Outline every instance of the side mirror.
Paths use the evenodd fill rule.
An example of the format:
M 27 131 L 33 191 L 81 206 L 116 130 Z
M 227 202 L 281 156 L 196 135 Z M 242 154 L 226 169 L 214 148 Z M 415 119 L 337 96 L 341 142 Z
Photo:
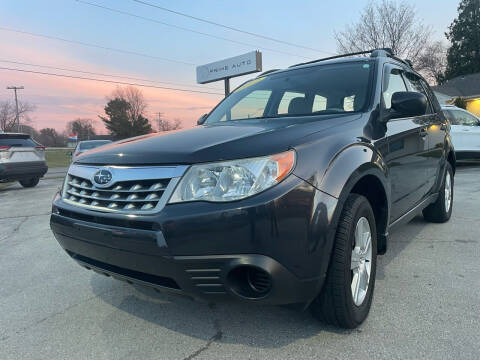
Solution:
M 201 125 L 204 124 L 205 120 L 206 121 L 208 114 L 203 114 L 197 121 L 197 125 Z
M 73 156 L 73 152 L 68 152 L 67 155 L 72 156 Z
M 420 93 L 416 92 L 395 92 L 392 96 L 391 103 L 391 107 L 394 112 L 392 115 L 392 118 L 410 117 L 419 116 L 425 115 L 427 109 L 428 103 L 426 96 Z

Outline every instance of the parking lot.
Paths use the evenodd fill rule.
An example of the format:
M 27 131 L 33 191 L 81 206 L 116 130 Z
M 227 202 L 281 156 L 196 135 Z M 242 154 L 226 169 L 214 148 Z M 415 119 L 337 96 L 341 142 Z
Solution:
M 478 225 L 480 216 L 480 165 L 463 165 L 458 168 L 455 187 L 455 203 L 452 218 L 447 224 L 429 224 L 420 216 L 391 236 L 387 254 L 379 258 L 375 296 L 369 318 L 360 328 L 348 332 L 325 326 L 311 318 L 309 313 L 285 307 L 263 307 L 235 303 L 207 304 L 176 295 L 166 294 L 120 282 L 81 268 L 70 259 L 57 243 L 49 228 L 50 203 L 61 182 L 61 174 L 41 181 L 37 188 L 25 189 L 16 184 L 0 190 L 1 213 L 0 222 L 0 359 L 313 359 L 364 359 L 368 358 L 409 359 L 480 359 L 480 246 Z

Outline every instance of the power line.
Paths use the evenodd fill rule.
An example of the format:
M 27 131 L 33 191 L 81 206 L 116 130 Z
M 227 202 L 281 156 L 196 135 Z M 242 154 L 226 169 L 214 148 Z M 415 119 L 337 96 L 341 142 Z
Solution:
M 199 93 L 217 95 L 224 95 L 223 93 L 219 93 L 197 90 L 192 90 L 175 88 L 150 85 L 135 83 L 117 81 L 102 79 L 93 78 L 77 76 L 45 72 L 36 71 L 23 69 L 14 68 L 0 67 L 0 70 L 4 70 L 21 72 L 38 74 L 43 75 L 59 77 L 78 79 L 109 83 L 124 85 L 127 85 L 143 87 L 152 88 L 185 92 Z
M 17 33 L 31 36 L 38 37 L 70 43 L 90 47 L 99 48 L 105 50 L 118 52 L 159 60 L 182 64 L 195 66 L 196 64 L 173 59 L 156 56 L 122 49 L 108 47 L 100 45 L 88 43 L 80 41 L 67 39 L 59 37 L 41 34 L 24 31 L 2 27 L 0 27 L 0 30 L 5 31 Z
M 299 48 L 301 48 L 317 52 L 329 54 L 334 54 L 332 53 L 317 49 L 297 44 L 274 38 L 260 34 L 247 31 L 243 30 L 227 25 L 226 25 L 209 20 L 187 14 L 177 11 L 169 9 L 164 7 L 141 0 L 132 0 L 132 1 L 164 11 L 205 23 L 241 33 L 260 38 L 279 43 Z
M 121 75 L 109 74 L 94 72 L 80 70 L 68 68 L 58 67 L 46 65 L 28 63 L 10 60 L 0 59 L 0 62 L 21 65 L 31 66 L 43 68 L 50 69 L 80 73 L 84 74 L 97 75 L 106 77 L 119 78 L 134 80 L 149 82 L 154 83 L 175 85 L 179 86 L 194 87 L 218 90 L 217 88 L 211 87 L 205 87 L 202 85 L 192 85 L 172 82 L 160 81 L 141 78 L 125 76 Z
M 244 42 L 222 37 L 208 33 L 203 32 L 199 31 L 189 28 L 168 23 L 155 19 L 139 15 L 129 12 L 121 10 L 82 0 L 75 0 L 78 2 L 87 5 L 103 9 L 109 11 L 132 17 L 174 28 L 193 33 L 220 40 L 238 44 L 250 47 L 258 48 L 264 50 L 268 51 L 301 58 L 310 59 L 309 57 L 304 56 L 284 51 L 268 48 Z

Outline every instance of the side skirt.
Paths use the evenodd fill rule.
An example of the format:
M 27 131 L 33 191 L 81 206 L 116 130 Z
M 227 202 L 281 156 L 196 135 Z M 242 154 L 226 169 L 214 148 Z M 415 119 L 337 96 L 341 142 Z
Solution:
M 435 202 L 438 196 L 438 192 L 430 195 L 418 204 L 413 208 L 396 220 L 389 225 L 389 232 L 396 229 L 396 228 L 409 222 L 410 221 L 425 208 L 432 203 Z

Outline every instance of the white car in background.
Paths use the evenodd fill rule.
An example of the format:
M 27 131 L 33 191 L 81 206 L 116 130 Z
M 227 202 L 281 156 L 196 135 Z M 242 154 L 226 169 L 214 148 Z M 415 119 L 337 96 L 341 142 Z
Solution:
M 449 120 L 451 124 L 451 130 L 450 132 L 454 147 L 457 160 L 468 159 L 480 159 L 480 118 L 465 110 L 454 106 L 450 106 L 442 106 L 442 109 Z
M 71 160 L 72 162 L 76 161 L 78 157 L 86 151 L 90 150 L 112 143 L 112 141 L 110 140 L 88 140 L 84 141 L 79 141 L 72 155 L 72 159 Z

